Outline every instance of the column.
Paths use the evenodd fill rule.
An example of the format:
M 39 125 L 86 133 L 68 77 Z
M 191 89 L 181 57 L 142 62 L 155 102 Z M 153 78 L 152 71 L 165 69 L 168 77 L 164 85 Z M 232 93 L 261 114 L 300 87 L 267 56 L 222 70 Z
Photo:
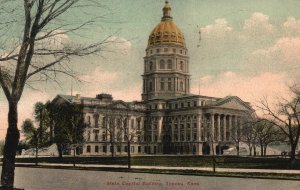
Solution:
M 218 128 L 218 141 L 221 141 L 221 130 L 220 129 L 221 125 L 221 121 L 220 114 L 218 114 L 218 119 L 217 117 L 218 122 L 217 120 L 218 124 L 217 122 L 218 126 L 217 125 Z
M 159 117 L 158 122 L 158 142 L 161 142 L 161 138 L 162 128 L 162 123 L 163 117 Z
M 237 139 L 237 131 L 239 126 L 238 125 L 238 118 L 239 117 L 235 116 L 235 139 Z
M 170 142 L 175 142 L 174 135 L 174 129 L 175 131 L 174 126 L 174 122 L 175 124 L 174 120 L 172 120 L 171 125 L 171 131 L 172 129 L 171 133 L 171 137 L 172 141 Z
M 200 113 L 197 117 L 197 141 L 199 141 L 200 143 L 201 139 L 201 116 Z
M 157 92 L 157 79 L 158 78 L 154 77 L 154 92 Z
M 191 129 L 190 127 L 190 133 L 191 139 L 190 140 L 191 142 L 194 141 L 194 132 L 193 134 L 194 130 L 194 126 L 193 117 L 194 119 L 193 114 L 190 119 L 190 125 Z
M 185 117 L 184 126 L 184 141 L 187 141 L 187 120 Z
M 214 113 L 209 114 L 211 115 L 211 137 L 209 137 L 209 142 L 210 140 L 214 141 Z
M 152 117 L 150 122 L 151 126 L 151 142 L 154 142 L 154 121 Z
M 229 122 L 229 135 L 227 140 L 230 141 L 230 137 L 232 134 L 231 135 L 232 131 L 232 116 L 230 115 L 228 116 Z
M 227 125 L 226 120 L 226 115 L 224 115 L 223 120 L 223 141 L 224 141 L 228 140 L 226 138 L 226 123 Z

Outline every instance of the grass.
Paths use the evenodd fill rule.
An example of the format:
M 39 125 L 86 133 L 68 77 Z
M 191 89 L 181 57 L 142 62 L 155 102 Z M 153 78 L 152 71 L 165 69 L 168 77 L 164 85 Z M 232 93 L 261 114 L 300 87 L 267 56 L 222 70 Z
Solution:
M 300 169 L 300 159 L 296 160 L 291 164 L 288 159 L 280 158 L 270 158 L 248 157 L 226 156 L 216 157 L 216 167 L 225 168 L 235 168 L 258 169 Z M 136 156 L 132 158 L 132 165 L 147 166 L 168 166 L 191 167 L 212 167 L 212 156 Z M 74 161 L 78 164 L 90 164 L 113 165 L 127 165 L 127 157 L 76 157 Z M 39 158 L 39 163 L 73 163 L 73 157 L 64 157 L 60 160 L 54 157 L 45 157 L 43 158 Z M 16 161 L 18 163 L 35 163 L 35 158 L 17 158 Z

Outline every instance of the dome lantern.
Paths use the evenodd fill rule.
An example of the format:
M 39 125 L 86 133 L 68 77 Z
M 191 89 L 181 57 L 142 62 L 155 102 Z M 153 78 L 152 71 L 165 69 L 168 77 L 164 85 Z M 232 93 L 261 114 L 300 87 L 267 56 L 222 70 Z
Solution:
M 165 3 L 165 5 L 163 9 L 163 15 L 162 20 L 171 19 L 172 19 L 171 14 L 171 8 L 168 1 L 166 0 Z

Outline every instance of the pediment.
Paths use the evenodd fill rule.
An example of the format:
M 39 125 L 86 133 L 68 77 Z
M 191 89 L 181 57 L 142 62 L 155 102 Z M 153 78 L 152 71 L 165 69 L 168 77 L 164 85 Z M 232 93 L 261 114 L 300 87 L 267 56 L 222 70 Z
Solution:
M 237 97 L 229 97 L 231 98 L 226 98 L 222 99 L 218 102 L 216 106 L 222 108 L 226 108 L 230 109 L 241 110 L 248 111 L 252 109 L 249 104 L 248 104 Z
M 112 109 L 128 109 L 129 107 L 129 105 L 122 101 L 118 101 L 118 102 L 113 103 L 108 106 Z

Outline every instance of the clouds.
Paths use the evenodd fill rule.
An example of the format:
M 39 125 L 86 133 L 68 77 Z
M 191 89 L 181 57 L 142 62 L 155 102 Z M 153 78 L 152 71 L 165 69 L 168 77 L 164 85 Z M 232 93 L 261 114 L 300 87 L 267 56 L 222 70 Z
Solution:
M 247 35 L 253 37 L 259 37 L 267 35 L 274 32 L 275 28 L 274 27 L 270 22 L 269 20 L 269 16 L 259 12 L 254 12 L 250 18 L 245 20 L 243 28 L 243 32 Z
M 290 38 L 292 37 L 283 37 L 279 39 L 278 39 L 274 45 L 265 49 L 259 49 L 253 52 L 253 55 L 263 60 L 264 61 L 271 61 L 287 66 L 293 66 L 299 64 L 300 60 L 300 38 L 298 37 Z
M 287 96 L 289 80 L 288 75 L 284 73 L 267 72 L 252 76 L 247 76 L 230 71 L 226 71 L 215 76 L 209 75 L 200 78 L 201 94 L 211 96 L 224 97 L 230 95 L 238 96 L 244 100 L 254 103 L 261 99 L 262 97 L 267 96 L 273 98 L 273 99 L 280 96 L 284 97 Z M 199 87 L 196 84 L 192 86 L 191 92 L 198 94 Z
M 232 31 L 232 29 L 228 24 L 227 20 L 225 19 L 217 19 L 214 24 L 209 25 L 205 25 L 207 26 L 201 28 L 201 32 L 202 32 L 204 38 L 208 37 L 209 38 L 223 38 L 227 35 L 226 34 Z
M 297 20 L 293 17 L 288 17 L 286 21 L 283 24 L 283 28 L 288 36 L 300 36 L 300 19 L 298 20 Z

